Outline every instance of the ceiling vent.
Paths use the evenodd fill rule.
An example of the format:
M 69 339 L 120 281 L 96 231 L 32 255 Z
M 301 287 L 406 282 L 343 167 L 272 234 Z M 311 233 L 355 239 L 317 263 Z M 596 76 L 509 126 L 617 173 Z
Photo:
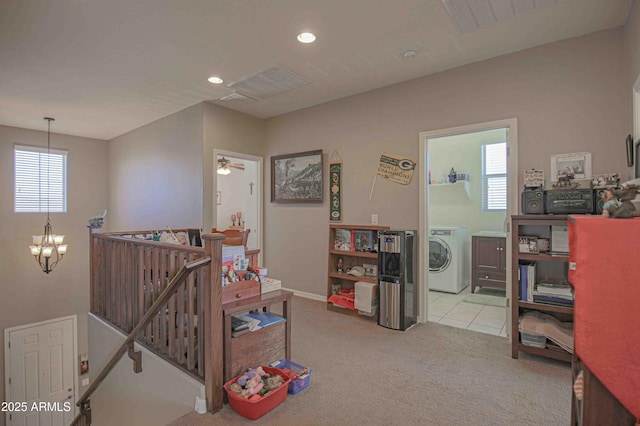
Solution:
M 229 87 L 241 94 L 252 98 L 265 99 L 278 95 L 310 83 L 309 81 L 294 73 L 280 66 L 276 65 L 254 75 L 230 84 Z
M 525 13 L 536 10 L 541 10 L 555 5 L 566 0 L 441 0 L 447 11 L 451 19 L 462 33 L 466 33 L 490 26 L 499 22 L 512 19 Z
M 236 92 L 233 93 L 225 96 L 219 99 L 221 101 L 226 101 L 249 102 L 256 102 L 257 100 L 253 98 L 246 96 Z

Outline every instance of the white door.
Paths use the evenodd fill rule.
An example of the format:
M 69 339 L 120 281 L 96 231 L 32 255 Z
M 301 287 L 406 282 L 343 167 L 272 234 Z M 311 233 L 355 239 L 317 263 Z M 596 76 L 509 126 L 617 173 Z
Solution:
M 13 328 L 5 331 L 5 341 L 8 342 L 6 361 L 7 384 L 6 401 L 14 403 L 14 409 L 7 416 L 7 425 L 52 426 L 68 426 L 75 417 L 75 393 L 74 389 L 75 379 L 75 318 L 71 317 L 22 327 Z

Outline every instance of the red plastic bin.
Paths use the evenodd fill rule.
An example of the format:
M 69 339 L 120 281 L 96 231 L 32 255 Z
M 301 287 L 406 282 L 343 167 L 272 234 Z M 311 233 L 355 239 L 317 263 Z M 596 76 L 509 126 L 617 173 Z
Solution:
M 267 373 L 280 375 L 285 380 L 283 385 L 261 398 L 257 400 L 250 400 L 246 399 L 234 392 L 230 390 L 230 386 L 237 381 L 241 375 L 225 383 L 224 388 L 227 394 L 229 404 L 233 410 L 245 417 L 254 420 L 259 418 L 280 404 L 286 399 L 288 387 L 291 380 L 286 376 L 281 369 L 263 366 L 263 370 Z

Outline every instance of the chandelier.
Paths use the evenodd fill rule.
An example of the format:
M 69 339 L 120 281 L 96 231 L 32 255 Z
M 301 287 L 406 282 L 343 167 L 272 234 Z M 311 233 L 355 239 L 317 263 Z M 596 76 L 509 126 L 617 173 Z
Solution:
M 51 226 L 49 212 L 49 200 L 50 196 L 49 187 L 50 183 L 49 179 L 50 153 L 50 131 L 51 121 L 55 120 L 54 118 L 47 117 L 43 118 L 48 121 L 47 148 L 47 218 L 44 230 L 44 235 L 32 236 L 34 244 L 30 246 L 31 253 L 42 269 L 47 274 L 53 270 L 53 269 L 63 257 L 67 250 L 67 245 L 63 244 L 64 235 L 58 235 L 54 234 Z

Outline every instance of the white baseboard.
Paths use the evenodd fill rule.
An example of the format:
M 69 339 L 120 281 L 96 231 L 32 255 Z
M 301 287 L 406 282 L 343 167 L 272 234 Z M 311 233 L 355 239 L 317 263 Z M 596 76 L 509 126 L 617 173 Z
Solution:
M 291 291 L 295 294 L 293 295 L 296 296 L 304 298 L 318 301 L 325 302 L 327 301 L 327 297 L 319 295 L 302 291 L 292 289 L 284 288 L 281 289 Z

